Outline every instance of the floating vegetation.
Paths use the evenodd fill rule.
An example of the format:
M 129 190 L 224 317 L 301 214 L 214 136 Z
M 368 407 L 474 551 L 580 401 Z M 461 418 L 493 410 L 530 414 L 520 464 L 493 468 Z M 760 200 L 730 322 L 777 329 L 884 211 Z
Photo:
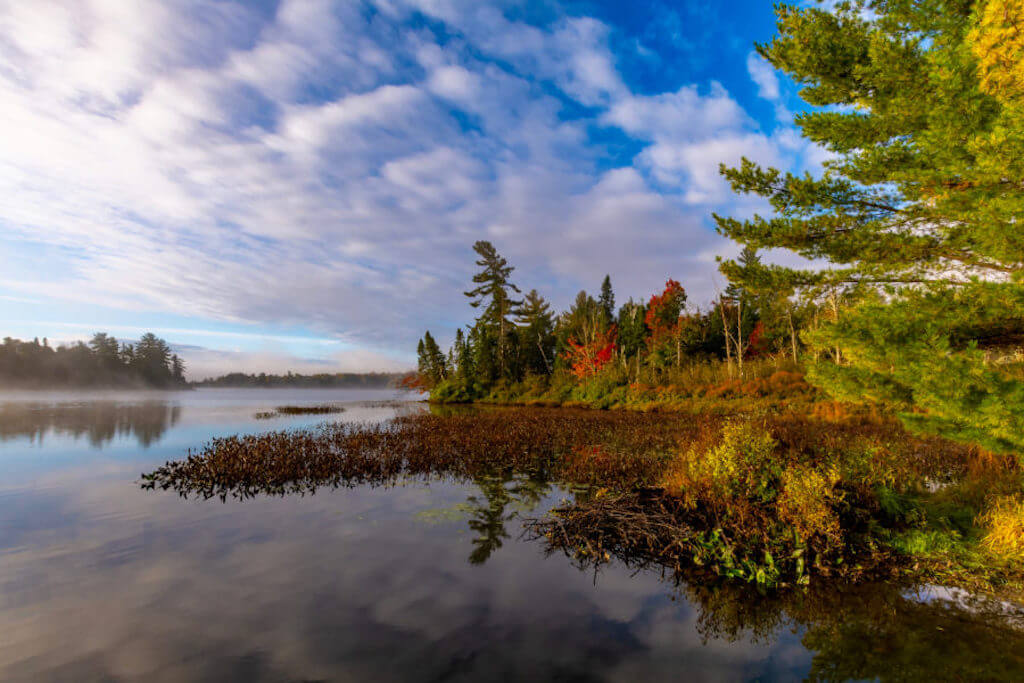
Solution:
M 199 450 L 143 476 L 144 488 L 173 489 L 183 496 L 248 498 L 254 496 L 314 493 L 318 488 L 393 485 L 400 479 L 442 477 L 479 482 L 518 473 L 571 490 L 575 498 L 527 526 L 527 534 L 576 559 L 597 565 L 614 557 L 631 565 L 703 572 L 765 587 L 807 583 L 813 575 L 860 579 L 902 571 L 907 567 L 949 567 L 976 551 L 979 516 L 990 496 L 1019 488 L 1022 475 L 1015 461 L 937 439 L 913 438 L 896 422 L 863 418 L 827 421 L 786 414 L 755 418 L 515 408 L 442 410 L 442 414 L 401 415 L 386 423 L 358 424 L 325 423 L 311 428 L 214 439 Z M 1018 584 L 1021 571 L 1010 569 L 997 579 Z M 928 484 L 937 480 L 950 483 L 937 492 Z M 500 545 L 501 534 L 494 530 L 489 545 Z M 485 515 L 480 523 L 492 526 L 498 522 Z
M 218 438 L 179 461 L 171 462 L 143 477 L 146 488 L 173 489 L 186 496 L 246 498 L 261 494 L 279 495 L 315 491 L 318 487 L 391 484 L 399 475 L 471 478 L 499 470 L 548 472 L 555 480 L 611 483 L 627 487 L 639 481 L 656 481 L 663 458 L 682 436 L 700 429 L 700 419 L 678 420 L 654 415 L 584 411 L 497 410 L 443 417 L 429 414 L 399 416 L 388 424 L 324 424 L 311 428 Z M 602 457 L 595 457 L 578 443 L 603 443 Z
M 282 415 L 321 414 L 328 414 L 341 413 L 345 411 L 344 407 L 331 404 L 320 404 L 316 405 L 290 405 L 280 406 L 275 409 L 277 413 Z
M 315 405 L 290 405 L 280 406 L 271 411 L 261 411 L 254 414 L 254 418 L 260 420 L 270 419 L 281 416 L 306 415 L 316 415 L 335 414 L 345 412 L 345 407 L 330 404 L 319 404 Z

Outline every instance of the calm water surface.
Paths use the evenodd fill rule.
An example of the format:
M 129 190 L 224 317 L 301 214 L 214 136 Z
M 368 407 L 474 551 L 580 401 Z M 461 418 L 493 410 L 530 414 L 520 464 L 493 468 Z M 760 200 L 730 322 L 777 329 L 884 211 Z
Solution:
M 0 680 L 241 680 L 439 681 L 444 680 L 651 680 L 1024 680 L 1024 630 L 1015 609 L 939 588 L 912 590 L 891 586 L 818 590 L 774 600 L 701 585 L 675 585 L 657 575 L 612 564 L 594 574 L 520 536 L 522 517 L 541 514 L 568 494 L 529 477 L 494 477 L 471 481 L 406 482 L 398 487 L 341 489 L 308 496 L 220 502 L 187 500 L 172 492 L 139 490 L 138 476 L 215 436 L 315 424 L 324 416 L 255 420 L 253 414 L 282 404 L 340 402 L 347 408 L 335 420 L 387 420 L 399 411 L 424 409 L 385 391 L 208 390 L 171 394 L 141 394 L 89 399 L 68 395 L 0 395 Z

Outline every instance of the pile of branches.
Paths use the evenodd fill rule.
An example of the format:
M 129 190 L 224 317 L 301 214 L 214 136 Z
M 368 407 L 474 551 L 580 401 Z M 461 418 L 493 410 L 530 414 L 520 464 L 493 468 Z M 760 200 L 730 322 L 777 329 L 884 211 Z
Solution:
M 563 552 L 583 565 L 600 565 L 613 557 L 629 566 L 639 568 L 660 567 L 673 572 L 682 572 L 684 568 L 693 566 L 695 531 L 687 520 L 691 515 L 679 498 L 666 495 L 658 489 L 643 489 L 627 494 L 599 497 L 562 506 L 543 518 L 527 520 L 524 533 L 531 539 L 545 541 L 549 552 Z

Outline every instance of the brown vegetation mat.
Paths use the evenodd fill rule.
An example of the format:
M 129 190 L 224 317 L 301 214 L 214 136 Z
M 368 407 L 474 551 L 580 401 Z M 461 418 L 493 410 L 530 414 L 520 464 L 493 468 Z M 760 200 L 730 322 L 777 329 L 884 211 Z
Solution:
M 754 437 L 722 442 L 732 423 L 727 417 L 568 410 L 500 408 L 400 416 L 385 424 L 325 424 L 312 428 L 213 439 L 199 450 L 143 476 L 143 487 L 175 490 L 183 496 L 229 498 L 313 493 L 317 488 L 390 485 L 405 477 L 447 477 L 464 481 L 516 473 L 577 488 L 575 501 L 528 525 L 528 534 L 546 539 L 549 549 L 597 564 L 613 556 L 636 566 L 657 566 L 677 573 L 687 567 L 763 585 L 805 582 L 810 573 L 859 579 L 895 570 L 904 559 L 878 535 L 948 527 L 945 516 L 940 519 L 916 502 L 924 484 L 952 487 L 948 482 L 975 481 L 971 488 L 958 484 L 957 496 L 971 495 L 978 500 L 950 500 L 959 508 L 981 505 L 999 482 L 1014 481 L 1010 465 L 948 442 L 910 437 L 897 423 L 864 418 L 829 421 L 788 414 L 747 419 L 753 435 L 771 434 L 770 450 L 752 461 Z M 725 489 L 705 486 L 688 471 L 679 472 L 680 461 L 723 467 Z M 789 472 L 826 488 L 807 488 L 800 499 L 789 493 Z M 801 531 L 805 512 L 825 516 L 819 531 Z M 883 484 L 890 493 L 884 501 L 874 491 Z M 835 482 L 820 474 L 835 471 Z

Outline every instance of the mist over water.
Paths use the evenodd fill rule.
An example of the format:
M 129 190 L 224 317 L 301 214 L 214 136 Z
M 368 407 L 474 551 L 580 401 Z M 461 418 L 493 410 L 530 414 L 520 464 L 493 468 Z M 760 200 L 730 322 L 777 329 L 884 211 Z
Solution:
M 565 680 L 761 680 L 950 677 L 1018 680 L 1024 672 L 1024 635 L 1014 610 L 977 601 L 962 593 L 891 586 L 821 590 L 775 598 L 715 586 L 675 585 L 655 572 L 637 572 L 614 562 L 595 574 L 521 536 L 522 521 L 548 509 L 570 494 L 536 475 L 503 471 L 466 481 L 405 479 L 396 486 L 319 489 L 315 495 L 202 500 L 139 488 L 139 475 L 217 436 L 314 425 L 324 421 L 384 421 L 401 412 L 427 410 L 391 391 L 226 389 L 170 393 L 0 395 L 0 634 L 1 680 Z M 254 418 L 255 414 L 281 405 L 343 405 L 344 413 Z

